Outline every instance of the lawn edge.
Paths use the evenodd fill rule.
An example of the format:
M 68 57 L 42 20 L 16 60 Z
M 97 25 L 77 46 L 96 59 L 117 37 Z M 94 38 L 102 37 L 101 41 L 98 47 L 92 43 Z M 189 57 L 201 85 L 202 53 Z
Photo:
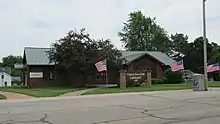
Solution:
M 52 97 L 57 97 L 63 94 L 71 92 L 75 92 L 80 90 L 84 90 L 82 88 L 78 88 L 78 89 L 70 91 L 60 93 L 56 95 L 52 96 L 38 96 L 26 93 L 23 93 L 15 91 L 5 91 L 0 89 L 1 92 L 9 92 L 21 94 L 33 97 L 38 98 Z
M 162 91 L 160 92 L 167 91 L 177 91 L 188 90 L 192 88 L 186 88 L 182 89 L 178 89 L 164 90 L 156 90 L 142 91 L 129 91 L 119 92 L 115 92 L 107 93 L 109 92 L 103 93 L 89 93 L 90 91 L 87 92 L 80 95 L 95 95 L 108 94 L 116 94 L 121 93 L 119 94 L 128 93 L 136 93 L 140 92 L 138 93 L 151 92 L 155 92 Z
M 0 100 L 6 100 L 7 98 L 7 97 L 1 94 L 0 93 L 1 98 L 0 96 Z

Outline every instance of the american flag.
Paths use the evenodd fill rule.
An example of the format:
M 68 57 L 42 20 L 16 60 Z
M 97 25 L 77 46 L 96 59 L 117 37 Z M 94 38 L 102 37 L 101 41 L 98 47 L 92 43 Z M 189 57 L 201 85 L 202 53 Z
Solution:
M 100 61 L 95 64 L 96 67 L 99 72 L 106 71 L 107 71 L 107 64 L 106 60 L 102 60 L 104 61 Z
M 220 70 L 220 66 L 219 63 L 215 63 L 215 64 L 208 65 L 207 70 L 207 72 L 211 72 L 218 71 Z
M 172 63 L 171 66 L 172 71 L 175 72 L 181 70 L 183 70 L 184 69 L 183 60 L 180 60 L 180 61 Z

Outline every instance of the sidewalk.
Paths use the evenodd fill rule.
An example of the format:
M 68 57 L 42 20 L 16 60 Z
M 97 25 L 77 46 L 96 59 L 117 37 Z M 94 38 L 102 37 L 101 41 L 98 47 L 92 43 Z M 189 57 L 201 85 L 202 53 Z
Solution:
M 61 97 L 74 96 L 79 96 L 87 92 L 97 89 L 98 88 L 89 88 L 91 89 L 86 89 L 73 92 L 66 93 L 59 96 L 57 97 Z
M 0 94 L 6 97 L 8 99 L 6 100 L 10 100 L 23 99 L 29 99 L 34 98 L 34 97 L 22 94 L 9 92 L 4 92 L 0 91 Z

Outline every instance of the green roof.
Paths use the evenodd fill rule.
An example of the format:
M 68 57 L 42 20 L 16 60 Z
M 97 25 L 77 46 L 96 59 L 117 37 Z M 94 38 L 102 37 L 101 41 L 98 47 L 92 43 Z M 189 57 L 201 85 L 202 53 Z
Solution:
M 165 65 L 170 65 L 174 62 L 175 62 L 174 60 L 165 54 L 161 52 L 157 51 L 122 51 L 122 55 L 124 59 L 125 58 L 127 60 L 127 64 L 128 63 L 137 59 L 145 55 L 148 55 L 159 61 Z
M 50 63 L 48 53 L 47 55 L 47 51 L 51 50 L 48 48 L 39 48 L 29 47 L 25 47 L 24 50 L 24 58 L 26 58 L 27 65 L 54 65 L 54 63 Z

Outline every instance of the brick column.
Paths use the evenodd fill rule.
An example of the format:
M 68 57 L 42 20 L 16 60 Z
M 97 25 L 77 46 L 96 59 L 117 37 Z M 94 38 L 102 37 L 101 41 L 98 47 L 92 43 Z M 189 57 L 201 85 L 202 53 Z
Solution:
M 123 70 L 119 71 L 120 73 L 120 88 L 126 88 L 126 80 L 127 74 L 127 70 Z
M 145 85 L 150 86 L 152 85 L 151 76 L 151 70 L 147 70 L 146 73 L 147 80 L 147 84 Z

